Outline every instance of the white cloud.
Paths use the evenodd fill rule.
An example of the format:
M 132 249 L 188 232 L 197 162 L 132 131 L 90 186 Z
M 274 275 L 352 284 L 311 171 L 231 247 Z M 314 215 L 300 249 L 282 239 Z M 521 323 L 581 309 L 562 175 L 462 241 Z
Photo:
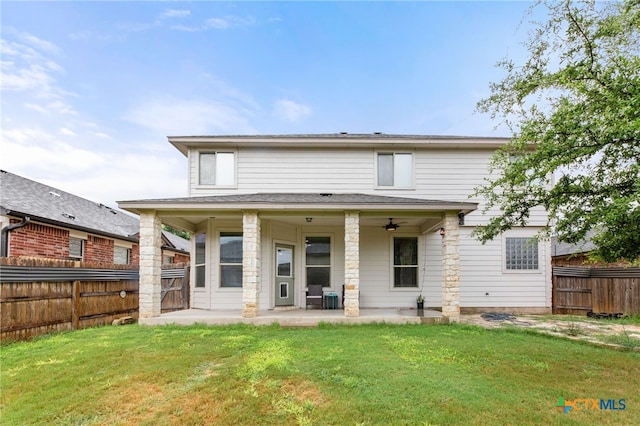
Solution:
M 180 18 L 189 16 L 192 12 L 189 10 L 184 10 L 168 9 L 159 15 L 158 19 L 161 20 L 172 18 Z
M 293 122 L 298 122 L 306 118 L 312 114 L 312 108 L 306 105 L 300 104 L 290 100 L 286 99 L 279 99 L 274 104 L 274 115 L 286 121 Z
M 30 179 L 47 184 L 90 200 L 115 207 L 118 200 L 185 196 L 184 158 L 176 151 L 167 156 L 166 151 L 150 153 L 146 151 L 130 152 L 112 152 L 89 150 L 66 143 L 57 136 L 38 127 L 2 129 L 2 156 L 0 156 L 0 168 Z
M 242 17 L 229 15 L 222 17 L 214 17 L 207 19 L 202 25 L 174 25 L 169 28 L 180 31 L 193 32 L 212 30 L 220 30 L 238 27 L 246 27 L 253 26 L 256 22 L 255 18 L 249 17 L 244 18 Z
M 161 100 L 148 101 L 136 106 L 126 115 L 125 119 L 131 122 L 152 130 L 162 135 L 185 135 L 223 133 L 250 133 L 254 132 L 249 123 L 249 116 L 253 113 L 245 108 L 232 106 L 231 102 L 227 104 L 214 101 L 165 99 Z
M 64 128 L 60 128 L 59 132 L 63 135 L 68 136 L 76 136 L 76 133 L 69 129 L 62 127 Z

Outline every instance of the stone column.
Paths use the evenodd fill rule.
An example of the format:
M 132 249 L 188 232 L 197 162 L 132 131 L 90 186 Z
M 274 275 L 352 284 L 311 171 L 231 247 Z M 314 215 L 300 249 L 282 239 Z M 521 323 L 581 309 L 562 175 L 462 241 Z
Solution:
M 242 314 L 243 318 L 254 318 L 258 316 L 259 312 L 259 300 L 261 272 L 261 238 L 260 221 L 257 211 L 245 211 L 243 214 L 243 270 L 242 276 L 243 294 L 243 307 Z
M 446 212 L 443 218 L 445 234 L 442 238 L 442 258 L 443 272 L 442 295 L 442 312 L 443 316 L 448 318 L 450 322 L 460 322 L 460 290 L 459 286 L 460 278 L 459 232 L 458 218 L 456 212 Z
M 346 317 L 359 317 L 359 212 L 345 212 L 345 283 L 344 308 Z
M 161 268 L 162 254 L 161 249 L 162 241 L 161 233 L 162 229 L 160 220 L 156 215 L 155 211 L 149 212 L 141 212 L 140 216 L 139 257 L 139 317 L 144 318 L 160 316 L 161 312 Z

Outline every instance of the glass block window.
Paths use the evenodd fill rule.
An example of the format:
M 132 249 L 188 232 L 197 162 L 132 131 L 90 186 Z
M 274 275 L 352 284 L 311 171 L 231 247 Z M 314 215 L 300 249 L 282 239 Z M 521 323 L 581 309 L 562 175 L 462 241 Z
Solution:
M 220 287 L 242 287 L 243 238 L 242 233 L 234 232 L 222 232 L 220 235 Z
M 536 238 L 528 237 L 507 237 L 505 240 L 505 254 L 506 270 L 539 270 L 538 241 Z
M 395 288 L 418 287 L 418 241 L 417 237 L 394 237 L 393 242 L 393 254 L 394 286 Z

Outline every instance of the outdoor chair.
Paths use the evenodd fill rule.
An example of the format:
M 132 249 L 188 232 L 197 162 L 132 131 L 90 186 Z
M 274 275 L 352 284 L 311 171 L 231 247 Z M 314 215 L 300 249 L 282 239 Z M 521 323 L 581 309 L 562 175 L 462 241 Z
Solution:
M 323 288 L 322 284 L 310 284 L 307 291 L 306 298 L 306 305 L 307 309 L 310 305 L 320 306 L 320 309 L 323 309 Z

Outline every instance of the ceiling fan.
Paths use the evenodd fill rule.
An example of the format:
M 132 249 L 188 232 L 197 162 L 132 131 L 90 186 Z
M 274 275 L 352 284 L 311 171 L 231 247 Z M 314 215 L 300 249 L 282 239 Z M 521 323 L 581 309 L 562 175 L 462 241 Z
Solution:
M 393 223 L 392 218 L 389 218 L 389 223 L 383 226 L 384 229 L 391 232 L 396 231 L 399 227 L 399 226 L 396 222 L 396 224 Z

